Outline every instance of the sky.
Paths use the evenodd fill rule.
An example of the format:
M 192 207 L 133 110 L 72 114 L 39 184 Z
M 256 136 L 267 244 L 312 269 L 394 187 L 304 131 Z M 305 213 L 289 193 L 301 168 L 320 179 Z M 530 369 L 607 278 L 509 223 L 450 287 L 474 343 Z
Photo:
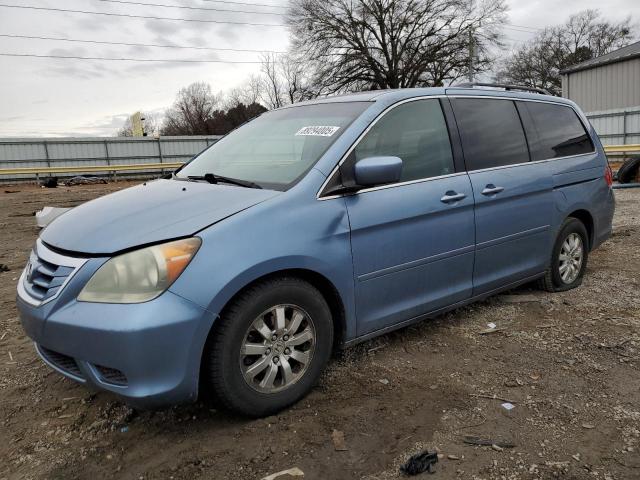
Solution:
M 138 110 L 159 114 L 171 105 L 179 89 L 193 82 L 206 81 L 217 92 L 236 87 L 260 68 L 260 50 L 285 51 L 288 46 L 288 31 L 281 26 L 287 0 L 150 0 L 126 0 L 155 6 L 133 5 L 116 0 L 8 0 L 0 4 L 0 54 L 125 58 L 161 60 L 156 62 L 88 60 L 10 56 L 0 56 L 0 137 L 47 136 L 113 136 L 130 114 Z M 640 1 L 633 0 L 507 0 L 509 28 L 504 30 L 507 43 L 513 46 L 534 36 L 537 29 L 564 22 L 571 14 L 589 8 L 599 8 L 607 19 L 618 20 L 631 15 L 635 22 L 640 22 Z M 200 47 L 192 49 L 123 45 L 112 45 L 15 37 L 28 36 L 107 42 Z M 10 8 L 2 5 L 9 5 L 109 13 L 114 15 L 98 15 L 27 8 Z M 222 21 L 236 23 L 213 23 L 142 18 L 136 16 Z M 248 63 L 178 63 L 165 60 L 196 60 L 200 59 Z M 167 8 L 160 5 L 171 5 L 209 9 Z M 202 48 L 255 50 L 251 51 L 207 50 Z

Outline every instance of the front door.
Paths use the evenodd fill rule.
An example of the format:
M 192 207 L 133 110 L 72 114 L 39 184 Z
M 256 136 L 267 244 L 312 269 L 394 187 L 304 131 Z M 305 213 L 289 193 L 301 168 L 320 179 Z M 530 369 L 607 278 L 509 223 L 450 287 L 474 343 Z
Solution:
M 474 204 L 470 180 L 466 172 L 455 172 L 451 146 L 442 107 L 438 99 L 408 101 L 390 110 L 377 121 L 349 156 L 344 168 L 348 168 L 362 158 L 373 156 L 397 156 L 403 160 L 403 172 L 399 183 L 363 190 L 354 195 L 345 197 L 350 223 L 358 324 L 358 336 L 382 329 L 469 298 L 471 294 L 474 253 Z

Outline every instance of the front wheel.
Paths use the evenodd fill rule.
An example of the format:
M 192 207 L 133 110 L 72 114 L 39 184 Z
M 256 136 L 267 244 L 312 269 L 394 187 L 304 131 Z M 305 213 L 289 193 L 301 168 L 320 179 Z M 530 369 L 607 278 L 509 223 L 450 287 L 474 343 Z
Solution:
M 540 286 L 547 291 L 556 292 L 569 290 L 577 287 L 581 284 L 587 266 L 589 241 L 587 231 L 583 223 L 577 219 L 570 216 L 562 225 L 554 246 L 549 269 L 546 274 L 540 281 Z
M 277 278 L 262 282 L 247 289 L 231 303 L 217 322 L 207 350 L 208 378 L 212 392 L 225 406 L 242 414 L 258 417 L 272 414 L 294 403 L 306 394 L 318 379 L 325 367 L 332 351 L 333 333 L 333 324 L 329 307 L 321 294 L 315 287 L 297 278 Z

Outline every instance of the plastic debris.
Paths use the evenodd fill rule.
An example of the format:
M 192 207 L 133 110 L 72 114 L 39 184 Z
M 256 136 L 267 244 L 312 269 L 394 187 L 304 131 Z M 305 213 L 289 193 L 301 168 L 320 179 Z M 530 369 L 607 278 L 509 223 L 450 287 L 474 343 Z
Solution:
M 509 402 L 506 402 L 501 404 L 502 407 L 507 410 L 512 410 L 516 406 Z
M 465 436 L 464 443 L 472 445 L 483 446 L 489 446 L 491 447 L 496 446 L 500 448 L 513 448 L 516 446 L 513 442 L 505 440 L 499 440 L 480 437 L 472 436 Z
M 487 324 L 487 327 L 491 329 L 495 329 L 497 325 L 495 323 L 491 322 Z
M 333 441 L 334 449 L 337 451 L 347 451 L 348 449 L 346 445 L 345 440 L 344 434 L 342 431 L 336 430 L 334 429 L 331 435 L 332 441 Z
M 56 218 L 72 209 L 70 208 L 65 208 L 45 206 L 42 210 L 36 212 L 35 214 L 37 226 L 40 228 L 44 228 Z
M 92 176 L 75 176 L 65 182 L 65 186 L 83 185 L 88 184 L 108 184 L 107 180 L 103 178 Z
M 275 480 L 279 479 L 283 476 L 282 480 L 286 480 L 286 476 L 293 477 L 304 477 L 304 472 L 297 467 L 294 467 L 287 470 L 279 471 L 281 472 L 274 473 L 262 478 L 262 480 Z
M 385 378 L 381 379 L 379 379 L 379 382 L 385 385 L 388 385 L 389 384 L 389 380 Z
M 125 433 L 129 431 L 129 427 L 127 426 L 123 426 L 120 430 L 121 433 Z
M 406 475 L 413 476 L 426 472 L 435 473 L 434 465 L 438 462 L 438 457 L 437 452 L 430 452 L 427 450 L 412 456 L 400 467 L 400 471 Z
M 45 188 L 57 188 L 58 184 L 58 178 L 56 177 L 47 177 L 41 182 L 41 186 Z

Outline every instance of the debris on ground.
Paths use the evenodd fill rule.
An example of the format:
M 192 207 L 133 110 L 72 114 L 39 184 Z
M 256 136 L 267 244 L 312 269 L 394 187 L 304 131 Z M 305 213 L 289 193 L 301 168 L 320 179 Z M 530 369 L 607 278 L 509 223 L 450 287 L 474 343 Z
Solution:
M 463 442 L 467 444 L 479 446 L 488 446 L 492 447 L 496 446 L 500 448 L 514 448 L 516 445 L 512 442 L 507 440 L 497 439 L 499 440 L 494 439 L 486 438 L 475 436 L 464 436 Z
M 304 477 L 304 472 L 297 467 L 294 467 L 289 469 L 274 473 L 262 478 L 262 480 L 285 480 L 291 477 Z
M 0 273 L 2 272 L 6 272 L 10 271 L 9 267 L 5 264 L 1 264 L 0 262 Z
M 507 410 L 511 410 L 515 408 L 515 404 L 514 406 L 511 402 L 506 402 L 501 404 L 502 407 Z
M 36 223 L 39 228 L 44 228 L 56 218 L 72 209 L 70 208 L 66 208 L 46 206 L 41 210 L 36 212 L 35 215 L 36 219 Z
M 438 456 L 436 451 L 432 452 L 426 450 L 412 456 L 400 467 L 400 471 L 406 475 L 413 476 L 426 472 L 433 474 L 435 471 L 434 466 L 438 461 Z
M 348 449 L 346 445 L 344 434 L 342 431 L 336 430 L 334 429 L 331 435 L 335 451 L 347 451 Z
M 379 379 L 379 382 L 385 385 L 388 385 L 389 384 L 389 380 L 385 378 L 381 378 L 383 379 Z
M 65 182 L 65 186 L 85 185 L 102 184 L 106 184 L 108 183 L 106 179 L 100 177 L 90 176 L 75 176 Z
M 56 177 L 48 177 L 44 179 L 43 179 L 41 183 L 41 186 L 45 188 L 57 188 L 58 184 L 58 178 Z

